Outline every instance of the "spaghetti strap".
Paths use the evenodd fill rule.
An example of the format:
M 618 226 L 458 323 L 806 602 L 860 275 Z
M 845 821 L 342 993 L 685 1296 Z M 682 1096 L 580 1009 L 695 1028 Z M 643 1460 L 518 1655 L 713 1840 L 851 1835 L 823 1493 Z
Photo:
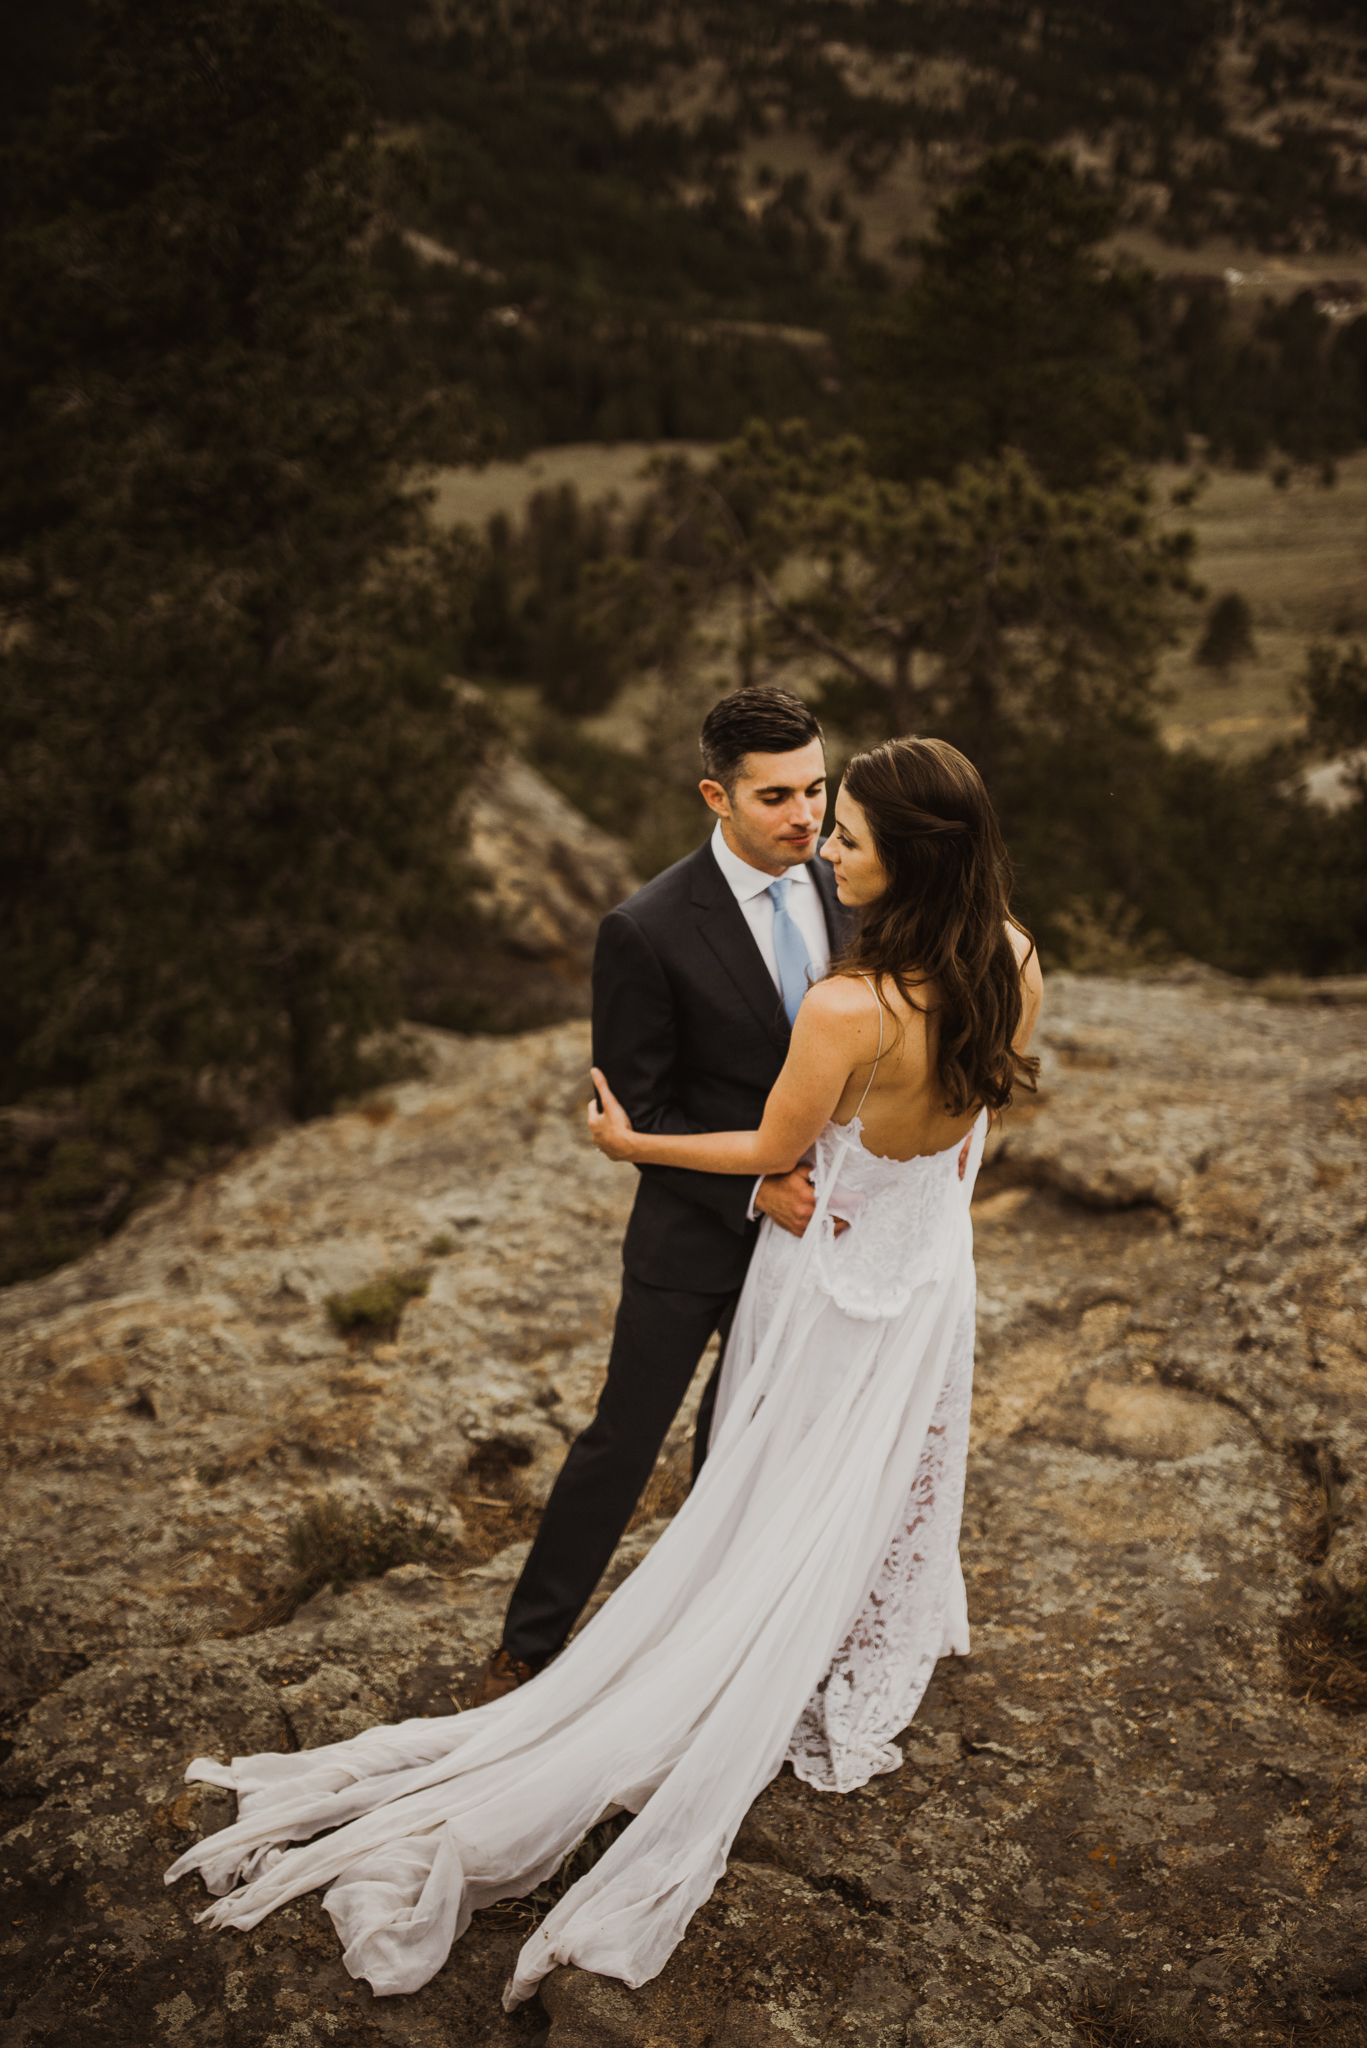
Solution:
M 875 998 L 879 1015 L 879 1034 L 878 1049 L 863 1093 L 850 1122 L 856 1122 L 860 1116 L 882 1054 L 884 1037 L 884 1007 L 878 993 L 876 984 L 871 976 L 864 974 L 860 976 L 867 981 Z

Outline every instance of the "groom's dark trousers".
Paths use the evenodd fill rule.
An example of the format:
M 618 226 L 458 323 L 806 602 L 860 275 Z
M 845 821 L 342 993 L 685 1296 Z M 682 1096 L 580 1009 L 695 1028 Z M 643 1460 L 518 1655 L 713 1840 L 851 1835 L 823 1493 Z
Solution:
M 624 1278 L 607 1375 L 594 1420 L 573 1445 L 554 1487 L 509 1609 L 503 1643 L 515 1658 L 537 1664 L 561 1648 L 619 1542 L 708 1341 L 717 1330 L 725 1340 L 759 1228 L 746 1220 L 753 1184 L 747 1177 L 643 1167 L 623 1247 Z M 790 1031 L 777 989 L 736 899 L 707 844 L 648 884 L 602 921 L 593 968 L 593 1056 L 639 1130 L 672 1133 L 758 1128 L 765 1101 L 786 1057 Z M 847 930 L 828 862 L 813 865 L 834 954 Z M 700 1403 L 694 1450 L 694 1476 L 704 1458 L 717 1374 Z

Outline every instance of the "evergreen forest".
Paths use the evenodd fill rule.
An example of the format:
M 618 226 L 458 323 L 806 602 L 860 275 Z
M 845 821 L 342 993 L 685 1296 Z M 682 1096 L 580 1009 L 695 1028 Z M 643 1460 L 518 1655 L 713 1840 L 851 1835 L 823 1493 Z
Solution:
M 411 964 L 423 946 L 494 946 L 452 818 L 491 746 L 509 737 L 586 815 L 626 838 L 643 877 L 697 843 L 692 733 L 707 702 L 744 679 L 793 683 L 815 702 L 837 758 L 893 732 L 935 731 L 970 753 L 988 781 L 1018 868 L 1018 906 L 1052 964 L 1127 970 L 1183 958 L 1253 981 L 1367 971 L 1367 607 L 1309 651 L 1297 735 L 1235 760 L 1164 739 L 1163 652 L 1185 635 L 1212 674 L 1227 677 L 1254 647 L 1245 599 L 1205 588 L 1196 543 L 1173 517 L 1218 469 L 1328 493 L 1367 439 L 1367 34 L 1347 0 L 1228 9 L 1221 0 L 733 1 L 726 9 L 622 0 L 424 0 L 64 0 L 15 24 L 0 91 L 0 411 L 0 887 L 6 988 L 0 1060 L 0 1281 L 50 1268 L 117 1226 L 152 1187 L 200 1172 L 264 1127 L 321 1113 L 402 1067 L 404 1017 L 489 1030 L 501 1019 L 457 1002 L 424 1012 Z M 423 478 L 564 443 L 658 447 L 651 481 L 628 502 L 553 489 L 481 526 L 432 523 Z M 1230 283 L 1229 248 L 1310 277 L 1298 289 L 1250 293 Z M 1332 811 L 1309 799 L 1302 771 L 1341 759 L 1351 798 Z M 633 746 L 611 721 L 646 678 L 657 724 Z M 911 226 L 885 231 L 893 189 Z

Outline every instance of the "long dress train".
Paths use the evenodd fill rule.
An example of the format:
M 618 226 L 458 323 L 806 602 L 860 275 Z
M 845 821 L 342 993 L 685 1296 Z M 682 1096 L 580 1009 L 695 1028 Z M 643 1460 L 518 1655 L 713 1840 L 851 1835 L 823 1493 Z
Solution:
M 898 1163 L 868 1153 L 858 1117 L 816 1140 L 817 1213 L 801 1241 L 764 1222 L 728 1345 L 708 1458 L 687 1502 L 638 1568 L 552 1664 L 528 1685 L 477 1711 L 380 1727 L 315 1751 L 191 1763 L 185 1777 L 235 1789 L 240 1818 L 181 1856 L 166 1881 L 198 1868 L 217 1899 L 200 1917 L 212 1926 L 253 1927 L 277 1905 L 321 1885 L 350 1970 L 381 1995 L 415 1990 L 436 1973 L 477 1909 L 536 1888 L 605 1812 L 627 1808 L 637 1817 L 544 1919 L 523 1947 L 503 2001 L 511 2010 L 555 1967 L 570 1964 L 638 1986 L 658 1972 L 724 1870 L 728 1848 L 749 1805 L 786 1759 L 810 1785 L 844 1793 L 902 1762 L 892 1738 L 912 1717 L 938 1656 L 970 1647 L 958 1548 L 972 1372 L 974 1291 L 969 1204 L 986 1122 L 980 1117 L 962 1180 L 958 1148 Z M 837 1238 L 829 1211 L 835 1186 L 852 1227 Z

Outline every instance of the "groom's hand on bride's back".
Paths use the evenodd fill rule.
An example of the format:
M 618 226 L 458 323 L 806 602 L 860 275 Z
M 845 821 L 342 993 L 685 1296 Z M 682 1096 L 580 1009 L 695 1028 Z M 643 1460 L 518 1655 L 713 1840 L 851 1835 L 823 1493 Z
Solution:
M 768 1215 L 783 1228 L 798 1238 L 802 1236 L 814 1212 L 816 1201 L 809 1168 L 803 1164 L 786 1174 L 765 1176 L 755 1196 L 754 1206 L 756 1210 Z

